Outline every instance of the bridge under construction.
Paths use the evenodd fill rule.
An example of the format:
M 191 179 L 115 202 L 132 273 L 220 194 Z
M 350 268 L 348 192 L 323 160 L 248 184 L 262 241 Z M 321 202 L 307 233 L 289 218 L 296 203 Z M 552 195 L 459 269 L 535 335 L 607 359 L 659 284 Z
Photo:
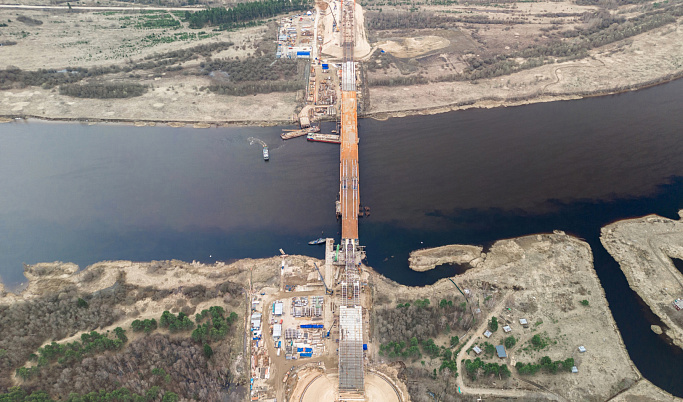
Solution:
M 360 271 L 361 250 L 358 237 L 358 220 L 360 203 L 359 190 L 358 137 L 356 80 L 355 64 L 353 55 L 355 40 L 354 14 L 355 0 L 343 0 L 342 5 L 341 31 L 343 48 L 341 112 L 340 183 L 339 201 L 337 205 L 337 213 L 341 216 L 342 233 L 341 246 L 343 250 L 342 256 L 345 269 L 341 284 L 339 355 L 339 384 L 340 400 L 362 399 L 364 391 L 363 326 L 362 307 L 360 301 L 361 282 Z

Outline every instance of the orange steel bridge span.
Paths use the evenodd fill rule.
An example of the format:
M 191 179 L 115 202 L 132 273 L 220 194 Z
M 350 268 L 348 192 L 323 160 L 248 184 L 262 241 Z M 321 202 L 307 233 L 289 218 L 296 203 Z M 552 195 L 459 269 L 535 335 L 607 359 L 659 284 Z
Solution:
M 360 200 L 359 193 L 358 140 L 357 119 L 357 99 L 355 91 L 343 91 L 341 101 L 342 101 L 340 166 L 340 203 L 341 211 L 342 231 L 341 235 L 342 239 L 358 239 L 358 220 Z

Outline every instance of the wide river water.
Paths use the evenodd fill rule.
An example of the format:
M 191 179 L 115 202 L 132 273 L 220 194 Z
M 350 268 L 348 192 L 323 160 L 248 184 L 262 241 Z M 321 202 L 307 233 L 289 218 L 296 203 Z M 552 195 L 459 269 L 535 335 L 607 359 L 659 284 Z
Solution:
M 494 240 L 560 229 L 585 239 L 593 248 L 595 267 L 632 360 L 646 378 L 673 394 L 683 397 L 683 354 L 650 331 L 653 316 L 629 288 L 622 271 L 599 243 L 600 227 L 616 220 L 654 213 L 673 218 L 683 206 L 683 80 L 647 89 L 608 97 L 485 110 L 478 109 L 384 121 L 364 120 L 360 122 L 361 201 L 371 207 L 371 216 L 360 222 L 360 241 L 367 246 L 368 264 L 389 278 L 408 285 L 425 285 L 454 272 L 451 266 L 420 274 L 407 269 L 407 254 L 414 249 L 455 243 L 490 245 Z M 340 238 L 333 207 L 338 191 L 338 146 L 306 142 L 303 138 L 282 142 L 279 128 L 235 128 L 207 129 L 26 122 L 0 124 L 0 276 L 11 287 L 23 281 L 22 263 L 62 260 L 85 266 L 101 260 L 121 259 L 143 261 L 172 258 L 208 262 L 277 255 L 279 247 L 288 252 L 323 257 L 322 249 L 309 246 L 305 242 L 321 235 Z M 263 162 L 260 147 L 253 137 L 269 144 L 271 161 Z

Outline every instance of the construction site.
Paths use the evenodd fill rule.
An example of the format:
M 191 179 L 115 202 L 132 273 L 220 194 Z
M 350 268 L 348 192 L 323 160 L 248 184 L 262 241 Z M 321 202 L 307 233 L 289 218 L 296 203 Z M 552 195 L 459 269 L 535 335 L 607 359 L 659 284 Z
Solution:
M 351 242 L 346 243 L 346 250 L 331 238 L 324 241 L 325 261 L 297 256 L 281 255 L 279 283 L 276 287 L 253 289 L 251 293 L 250 363 L 252 400 L 321 401 L 363 400 L 372 401 L 395 401 L 405 400 L 388 375 L 375 371 L 369 372 L 366 364 L 368 349 L 368 313 L 372 306 L 372 295 L 368 284 L 369 274 L 360 261 L 365 257 L 362 248 Z M 387 395 L 396 395 L 395 399 L 387 399 Z M 355 260 L 347 261 L 346 256 L 351 256 Z
M 358 78 L 354 50 L 357 29 L 355 16 L 355 1 L 332 2 L 316 7 L 316 11 L 281 19 L 276 57 L 310 58 L 306 104 L 296 118 L 302 128 L 283 132 L 283 140 L 306 135 L 308 140 L 340 144 L 339 196 L 334 210 L 341 224 L 341 242 L 335 245 L 335 239 L 324 239 L 325 259 L 322 268 L 314 261 L 292 261 L 283 250 L 279 289 L 256 289 L 252 291 L 251 346 L 251 386 L 252 400 L 343 401 L 399 401 L 403 399 L 391 380 L 379 373 L 369 376 L 365 361 L 368 348 L 368 312 L 373 300 L 368 290 L 368 273 L 363 270 L 364 250 L 359 240 L 358 218 L 366 212 L 360 205 L 358 149 Z M 314 122 L 332 117 L 337 121 L 337 128 L 332 134 L 320 134 Z M 323 54 L 331 46 L 335 51 Z
M 315 9 L 305 13 L 281 18 L 278 25 L 276 58 L 303 59 L 309 60 L 309 64 L 305 72 L 306 83 L 303 106 L 300 111 L 292 116 L 292 120 L 300 125 L 300 129 L 283 131 L 282 138 L 286 140 L 304 136 L 310 141 L 340 144 L 344 102 L 349 113 L 351 109 L 357 109 L 358 102 L 363 95 L 355 89 L 363 85 L 357 72 L 357 63 L 354 59 L 355 43 L 358 36 L 363 38 L 362 52 L 366 52 L 367 42 L 364 35 L 363 21 L 353 20 L 357 5 L 353 2 L 330 1 L 317 3 Z M 332 133 L 320 133 L 320 125 L 321 121 L 333 121 L 337 123 Z M 348 103 L 355 102 L 355 106 Z

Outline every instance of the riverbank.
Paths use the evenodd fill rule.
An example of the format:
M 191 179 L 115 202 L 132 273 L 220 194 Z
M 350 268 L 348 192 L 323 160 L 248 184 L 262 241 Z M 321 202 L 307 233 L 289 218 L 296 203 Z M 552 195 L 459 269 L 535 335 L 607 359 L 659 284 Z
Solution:
M 590 51 L 586 58 L 543 66 L 493 78 L 468 81 L 438 82 L 422 85 L 370 86 L 367 90 L 370 106 L 360 116 L 381 120 L 393 117 L 434 114 L 463 109 L 504 107 L 608 95 L 645 88 L 683 77 L 683 30 L 680 17 L 677 22 Z M 224 81 L 218 73 L 202 74 L 202 58 L 179 62 L 177 66 L 139 70 L 136 74 L 113 74 L 86 81 L 118 83 L 132 81 L 148 88 L 147 92 L 139 96 L 121 99 L 92 99 L 67 96 L 50 86 L 28 86 L 0 91 L 0 119 L 29 118 L 58 121 L 133 123 L 203 126 L 269 126 L 289 124 L 302 100 L 302 91 L 233 96 L 210 92 L 207 87 Z M 24 14 L 50 23 L 32 27 L 32 35 L 7 48 L 6 62 L 30 71 L 47 68 L 59 69 L 71 64 L 93 68 L 119 64 L 132 66 L 155 56 L 156 52 L 169 52 L 176 47 L 171 43 L 155 42 L 153 46 L 147 44 L 149 30 L 128 28 L 125 32 L 113 26 L 131 16 L 100 13 L 73 14 L 26 10 Z M 196 46 L 211 46 L 227 42 L 236 43 L 231 47 L 211 53 L 211 57 L 241 57 L 244 61 L 261 52 L 272 27 L 260 26 L 232 32 L 222 32 L 210 37 L 177 44 L 189 52 Z M 140 42 L 134 58 L 121 53 L 121 44 L 131 40 Z M 93 40 L 72 42 L 73 37 L 86 33 L 92 34 Z M 0 10 L 0 16 L 15 17 L 16 11 Z M 99 24 L 112 24 L 103 36 Z M 8 31 L 18 35 L 23 25 Z M 74 23 L 73 32 L 60 30 L 72 26 L 66 23 Z M 158 29 L 157 35 L 166 35 L 166 30 Z M 78 27 L 78 18 L 87 19 Z M 60 38 L 55 46 L 52 37 Z
M 381 120 L 386 118 L 443 113 L 454 110 L 516 106 L 535 103 L 577 99 L 589 97 L 610 95 L 644 88 L 664 83 L 683 77 L 683 30 L 680 19 L 676 23 L 662 27 L 640 35 L 592 50 L 587 58 L 562 63 L 546 65 L 495 78 L 472 81 L 441 82 L 422 85 L 370 87 L 371 106 L 365 116 Z
M 488 395 L 493 398 L 541 398 L 561 400 L 649 398 L 654 401 L 676 399 L 644 379 L 629 358 L 592 265 L 591 250 L 587 243 L 559 232 L 497 241 L 483 257 L 477 247 L 453 245 L 419 251 L 422 258 L 461 260 L 463 255 L 480 256 L 476 267 L 452 278 L 467 295 L 468 308 L 463 316 L 467 329 L 454 326 L 450 334 L 436 337 L 436 343 L 448 342 L 448 336 L 458 335 L 460 339 L 454 360 L 458 362 L 457 388 L 466 394 Z M 0 286 L 0 304 L 10 307 L 7 314 L 17 314 L 16 307 L 52 302 L 68 306 L 80 296 L 95 306 L 98 299 L 114 297 L 108 304 L 113 310 L 92 327 L 102 332 L 119 327 L 129 328 L 133 320 L 158 318 L 164 310 L 192 314 L 214 305 L 223 305 L 226 310 L 237 311 L 241 317 L 249 310 L 243 295 L 243 289 L 275 290 L 279 288 L 280 256 L 266 259 L 243 259 L 230 264 L 188 263 L 176 260 L 145 263 L 125 261 L 100 262 L 80 271 L 75 264 L 55 262 L 25 266 L 28 285 L 18 294 L 8 293 Z M 378 333 L 376 314 L 395 309 L 396 302 L 431 299 L 434 309 L 439 300 L 461 299 L 448 278 L 429 286 L 415 287 L 401 285 L 373 272 L 370 280 L 375 307 L 369 317 L 374 332 L 370 344 L 369 367 L 385 367 L 386 359 L 376 354 L 380 344 L 385 342 Z M 487 358 L 474 354 L 472 346 L 486 342 L 505 343 L 501 337 L 514 336 L 517 346 L 508 347 L 504 362 L 514 372 L 508 380 L 481 375 L 475 382 L 467 374 L 461 359 Z M 544 356 L 560 361 L 571 357 L 579 373 L 538 373 L 530 377 L 518 374 L 515 364 L 533 362 Z M 242 322 L 236 337 L 229 339 L 233 353 L 222 357 L 235 376 L 245 376 L 242 338 Z M 508 325 L 512 328 L 510 334 L 498 329 L 489 339 L 481 335 L 494 315 L 501 326 Z M 49 336 L 42 344 L 51 340 L 71 341 L 79 337 L 79 331 Z M 309 266 L 309 257 L 288 256 L 288 266 Z M 14 347 L 10 359 L 35 351 Z M 412 366 L 407 360 L 408 368 L 400 368 L 397 379 L 405 380 Z M 539 335 L 545 346 L 531 348 L 533 335 Z M 9 332 L 3 334 L 2 346 L 12 346 Z M 148 338 L 132 334 L 129 342 L 144 342 Z M 427 359 L 429 379 L 432 366 L 440 362 L 435 359 Z M 409 384 L 411 396 L 422 391 Z M 519 318 L 527 319 L 528 326 L 519 325 Z M 53 395 L 61 388 L 54 386 L 49 390 Z M 12 385 L 21 384 L 20 379 L 12 378 Z M 587 351 L 580 353 L 577 346 L 584 346 Z
M 683 275 L 671 261 L 675 258 L 683 258 L 683 221 L 677 221 L 654 215 L 616 222 L 603 228 L 601 232 L 601 242 L 619 264 L 627 279 L 630 286 L 662 321 L 664 328 L 652 327 L 656 333 L 664 333 L 678 348 L 683 348 L 683 311 L 676 310 L 672 304 L 675 299 L 683 299 Z M 683 209 L 678 214 L 683 217 Z
M 594 269 L 591 251 L 587 243 L 559 232 L 555 234 L 534 235 L 496 242 L 476 266 L 452 278 L 460 289 L 446 278 L 426 287 L 408 287 L 392 282 L 381 276 L 374 276 L 375 306 L 386 311 L 396 309 L 396 304 L 429 298 L 434 303 L 456 297 L 455 304 L 465 300 L 457 291 L 462 290 L 467 296 L 467 309 L 459 322 L 465 322 L 470 314 L 475 316 L 468 328 L 452 327 L 450 334 L 436 337 L 435 343 L 448 342 L 450 336 L 457 335 L 460 342 L 453 352 L 453 360 L 458 361 L 458 376 L 454 382 L 458 387 L 447 386 L 448 380 L 440 376 L 439 383 L 448 389 L 459 389 L 465 394 L 485 395 L 496 398 L 541 398 L 553 400 L 608 400 L 616 396 L 628 401 L 631 394 L 656 400 L 670 400 L 675 399 L 643 378 L 629 357 Z M 519 374 L 515 364 L 537 363 L 542 356 L 549 356 L 554 362 L 571 358 L 579 371 L 553 374 L 542 371 L 532 375 Z M 412 381 L 411 393 L 442 388 L 430 382 L 432 366 L 440 371 L 438 360 L 430 360 L 425 370 L 418 361 L 406 362 L 408 369 L 402 376 L 414 379 L 424 370 L 424 381 Z M 482 374 L 471 376 L 462 361 L 479 357 L 486 362 L 506 363 L 512 373 L 508 379 Z M 487 342 L 494 345 L 506 343 L 502 337 L 515 337 L 516 342 L 506 348 L 507 358 L 501 359 L 476 353 L 472 349 L 478 344 L 483 351 Z M 422 258 L 444 258 L 448 250 L 455 260 L 472 251 L 470 246 L 451 246 L 420 251 Z M 377 344 L 388 342 L 382 338 L 399 329 L 387 331 L 383 328 L 387 323 L 380 319 L 375 330 L 373 350 L 377 353 Z M 484 333 L 495 315 L 500 326 L 509 325 L 509 334 L 499 329 L 487 338 Z M 387 360 L 385 356 L 373 354 L 372 358 L 381 364 Z M 531 338 L 540 335 L 541 344 L 534 344 Z M 580 346 L 585 347 L 586 353 L 578 351 Z M 521 326 L 520 319 L 526 319 L 526 324 Z M 383 314 L 379 309 L 374 314 Z

